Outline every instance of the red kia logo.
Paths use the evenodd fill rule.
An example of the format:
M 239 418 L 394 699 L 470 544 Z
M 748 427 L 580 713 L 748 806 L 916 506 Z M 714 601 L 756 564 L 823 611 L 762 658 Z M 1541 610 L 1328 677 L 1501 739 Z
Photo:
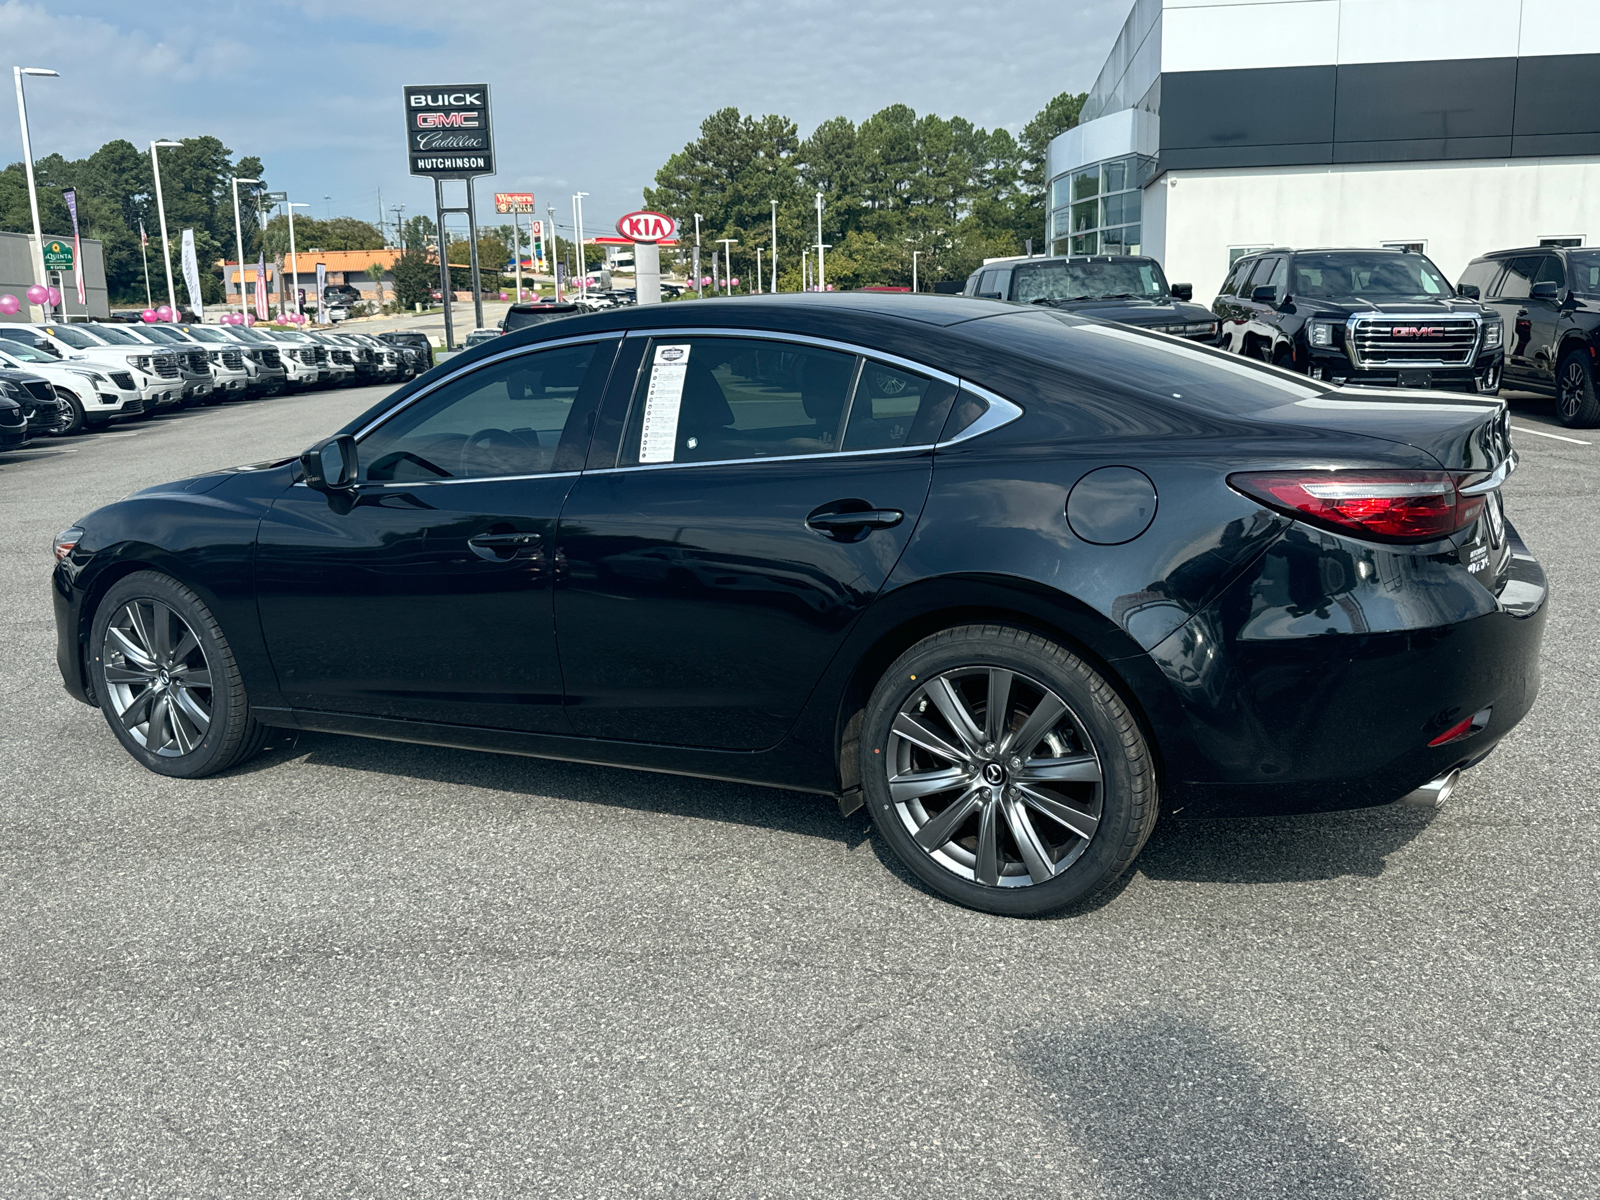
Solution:
M 672 240 L 676 232 L 676 224 L 671 217 L 651 211 L 640 211 L 627 214 L 618 220 L 616 228 L 622 236 L 636 242 L 659 242 Z
M 1399 338 L 1430 338 L 1443 336 L 1445 331 L 1440 327 L 1418 326 L 1396 326 L 1391 329 L 1391 336 Z

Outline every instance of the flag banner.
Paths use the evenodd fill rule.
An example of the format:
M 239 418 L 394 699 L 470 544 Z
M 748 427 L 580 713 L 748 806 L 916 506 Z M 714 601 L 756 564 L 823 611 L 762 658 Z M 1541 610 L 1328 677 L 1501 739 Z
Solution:
M 139 225 L 141 244 L 144 247 L 148 247 L 149 241 L 146 231 L 141 218 Z
M 328 324 L 325 295 L 327 272 L 326 263 L 317 263 L 316 271 L 317 324 Z
M 77 199 L 75 189 L 63 189 L 63 198 L 70 214 L 73 231 L 74 253 L 74 271 L 78 303 L 86 307 L 86 290 L 83 272 L 83 264 L 77 207 Z
M 259 258 L 256 278 L 255 301 L 255 314 L 258 320 L 266 321 L 269 316 L 266 267 L 263 248 Z
M 182 231 L 181 242 L 181 269 L 189 297 L 189 305 L 198 323 L 204 320 L 200 272 L 198 266 L 193 228 L 187 228 Z

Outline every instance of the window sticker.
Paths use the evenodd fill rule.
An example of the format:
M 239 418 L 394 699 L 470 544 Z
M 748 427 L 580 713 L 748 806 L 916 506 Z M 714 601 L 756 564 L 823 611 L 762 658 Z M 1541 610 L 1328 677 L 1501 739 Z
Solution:
M 652 369 L 646 393 L 639 457 L 640 463 L 669 462 L 674 460 L 680 406 L 685 384 L 686 372 L 691 347 L 686 344 L 655 345 Z

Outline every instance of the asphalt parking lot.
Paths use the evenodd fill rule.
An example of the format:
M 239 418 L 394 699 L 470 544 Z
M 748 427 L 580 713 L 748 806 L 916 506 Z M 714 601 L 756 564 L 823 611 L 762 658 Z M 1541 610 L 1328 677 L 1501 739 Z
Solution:
M 1579 1197 L 1600 1195 L 1600 954 L 1597 637 L 1600 434 L 1560 430 L 1543 401 L 1514 404 L 1522 467 L 1507 487 L 1507 511 L 1554 584 L 1540 701 L 1528 719 L 1437 813 L 1395 808 L 1294 819 L 1166 822 L 1111 900 L 1054 921 L 1009 921 L 945 905 L 898 873 L 860 815 L 844 820 L 826 798 L 504 756 L 306 734 L 223 777 L 170 781 L 135 766 L 92 711 L 61 691 L 48 593 L 49 536 L 96 506 L 161 479 L 297 451 L 377 398 L 366 390 L 255 401 L 167 417 L 0 457 L 0 580 L 8 623 L 0 645 L 0 956 L 0 1197 L 993 1196 L 1307 1198 Z

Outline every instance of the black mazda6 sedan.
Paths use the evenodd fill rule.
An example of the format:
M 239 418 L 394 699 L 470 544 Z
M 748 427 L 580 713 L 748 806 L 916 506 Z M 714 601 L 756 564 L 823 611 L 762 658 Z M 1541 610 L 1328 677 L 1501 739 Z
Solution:
M 951 900 L 1001 914 L 1040 914 L 1083 899 L 1125 873 L 1165 810 L 1262 813 L 1370 806 L 1442 794 L 1517 724 L 1536 696 L 1545 578 L 1506 518 L 1499 489 L 1516 462 L 1499 400 L 1367 389 L 1355 394 L 1171 337 L 1007 302 L 861 294 L 776 296 L 606 310 L 510 334 L 441 364 L 297 458 L 213 472 L 148 489 L 94 512 L 58 537 L 53 582 L 60 666 L 71 694 L 99 707 L 126 750 L 151 770 L 189 779 L 232 767 L 261 746 L 270 727 L 327 731 L 713 777 L 833 795 L 846 813 L 865 805 L 886 844 L 928 885 Z

